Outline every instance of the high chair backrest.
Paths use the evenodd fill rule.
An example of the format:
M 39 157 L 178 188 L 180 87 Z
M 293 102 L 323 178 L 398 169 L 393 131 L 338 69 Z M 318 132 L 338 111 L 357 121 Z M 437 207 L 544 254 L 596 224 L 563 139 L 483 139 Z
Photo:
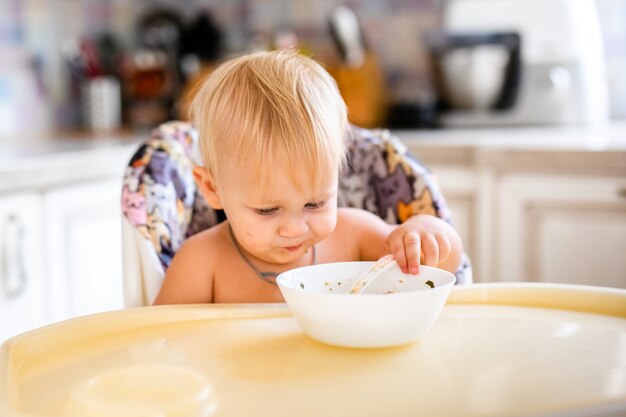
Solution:
M 198 133 L 188 122 L 172 121 L 158 126 L 134 154 L 125 170 L 122 192 L 124 285 L 125 306 L 131 307 L 151 304 L 158 293 L 165 273 L 174 255 L 186 238 L 223 220 L 223 214 L 209 207 L 197 189 L 192 173 L 193 165 L 201 164 L 198 148 Z M 414 214 L 431 214 L 450 222 L 450 214 L 444 199 L 432 175 L 407 149 L 402 143 L 387 130 L 368 130 L 352 126 L 347 138 L 348 165 L 339 181 L 339 205 L 362 208 L 376 214 L 389 223 L 400 224 Z M 466 256 L 457 274 L 457 283 L 471 282 L 471 266 Z
M 152 131 L 150 137 L 140 145 L 125 169 L 122 192 L 123 258 L 124 290 L 125 306 L 130 307 L 151 304 L 158 293 L 166 270 L 179 247 L 186 238 L 217 223 L 220 219 L 217 213 L 208 206 L 197 190 L 192 172 L 193 166 L 200 163 L 197 132 L 188 122 L 172 121 L 160 125 Z

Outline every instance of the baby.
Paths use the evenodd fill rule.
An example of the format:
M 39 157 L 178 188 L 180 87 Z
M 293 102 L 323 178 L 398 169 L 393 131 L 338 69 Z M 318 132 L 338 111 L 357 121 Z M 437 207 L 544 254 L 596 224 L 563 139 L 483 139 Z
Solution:
M 187 239 L 172 261 L 154 304 L 207 303 L 283 302 L 283 298 L 274 280 L 278 273 L 308 264 L 348 261 L 373 261 L 391 252 L 404 272 L 418 274 L 420 263 L 454 272 L 459 268 L 463 252 L 460 236 L 448 223 L 434 216 L 421 214 L 411 217 L 400 225 L 390 225 L 374 214 L 360 209 L 337 207 L 338 178 L 345 164 L 345 137 L 348 130 L 346 107 L 332 78 L 316 61 L 291 51 L 257 52 L 236 58 L 219 66 L 203 83 L 192 103 L 193 124 L 198 128 L 204 167 L 194 167 L 194 176 L 200 191 L 210 206 L 224 211 L 227 220 Z

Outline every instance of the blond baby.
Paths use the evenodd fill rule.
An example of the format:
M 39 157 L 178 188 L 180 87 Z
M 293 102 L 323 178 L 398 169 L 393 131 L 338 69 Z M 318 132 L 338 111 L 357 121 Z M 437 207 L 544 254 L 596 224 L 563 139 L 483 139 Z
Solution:
M 463 250 L 458 234 L 448 223 L 434 216 L 417 214 L 398 226 L 388 224 L 372 213 L 356 208 L 337 208 L 338 179 L 345 161 L 345 141 L 348 124 L 345 105 L 331 76 L 314 60 L 289 51 L 255 53 L 230 60 L 218 67 L 204 82 L 192 103 L 193 124 L 198 128 L 204 166 L 194 167 L 194 175 L 200 191 L 211 208 L 224 210 L 227 220 L 188 239 L 180 248 L 169 267 L 155 304 L 190 303 L 282 302 L 282 296 L 274 281 L 277 274 L 286 270 L 314 263 L 375 260 L 391 252 L 405 272 L 418 273 L 421 253 L 425 264 L 455 272 L 459 266 Z

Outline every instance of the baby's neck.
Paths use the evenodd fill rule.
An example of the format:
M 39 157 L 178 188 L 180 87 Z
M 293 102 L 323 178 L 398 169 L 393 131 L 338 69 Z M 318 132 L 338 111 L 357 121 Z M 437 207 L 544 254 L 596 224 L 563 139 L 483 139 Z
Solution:
M 260 271 L 249 258 L 239 244 L 229 223 L 228 229 L 231 241 L 236 250 L 241 257 L 256 275 L 261 279 L 276 286 L 276 279 L 278 275 L 282 272 L 266 271 Z M 314 265 L 316 262 L 316 249 L 314 244 L 311 248 L 311 256 L 310 265 Z

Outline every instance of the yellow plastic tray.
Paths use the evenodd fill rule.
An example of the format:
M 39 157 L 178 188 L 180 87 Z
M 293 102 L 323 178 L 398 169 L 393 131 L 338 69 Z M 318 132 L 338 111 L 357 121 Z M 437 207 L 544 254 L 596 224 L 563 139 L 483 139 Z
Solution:
M 217 402 L 216 416 L 539 416 L 626 416 L 626 290 L 577 286 L 530 284 L 479 284 L 455 289 L 433 329 L 420 341 L 397 348 L 366 350 L 339 348 L 317 343 L 302 332 L 285 305 L 203 305 L 146 307 L 93 315 L 52 325 L 12 338 L 3 344 L 0 359 L 0 410 L 8 416 L 59 416 L 72 388 L 106 370 L 136 364 L 162 363 L 181 365 L 201 372 L 212 384 Z

